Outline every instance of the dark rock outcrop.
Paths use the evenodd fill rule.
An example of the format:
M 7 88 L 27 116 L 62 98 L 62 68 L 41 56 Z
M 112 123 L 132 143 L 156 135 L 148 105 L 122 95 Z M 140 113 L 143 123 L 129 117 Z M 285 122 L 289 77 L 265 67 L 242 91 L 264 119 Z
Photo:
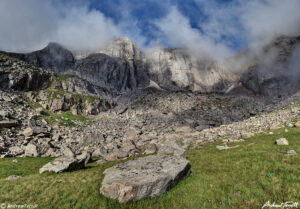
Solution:
M 257 55 L 251 54 L 250 51 L 241 53 L 232 60 L 234 61 L 244 63 L 239 71 L 240 77 L 239 81 L 241 84 L 235 91 L 244 88 L 255 94 L 265 96 L 269 98 L 279 98 L 293 93 L 300 87 L 299 83 L 300 77 L 299 68 L 296 63 L 300 54 L 300 37 L 293 37 L 281 36 L 263 48 L 263 50 Z
M 0 54 L 0 87 L 5 89 L 9 89 L 25 91 L 42 89 L 47 87 L 52 73 L 48 71 L 44 71 L 40 68 L 36 68 L 25 63 L 2 54 Z
M 71 52 L 60 45 L 56 43 L 49 43 L 45 48 L 40 50 L 29 53 L 24 54 L 16 53 L 7 53 L 8 55 L 16 58 L 26 62 L 37 67 L 40 67 L 44 69 L 50 69 L 57 73 L 66 73 L 68 70 L 72 69 L 75 63 L 75 60 L 72 53 Z

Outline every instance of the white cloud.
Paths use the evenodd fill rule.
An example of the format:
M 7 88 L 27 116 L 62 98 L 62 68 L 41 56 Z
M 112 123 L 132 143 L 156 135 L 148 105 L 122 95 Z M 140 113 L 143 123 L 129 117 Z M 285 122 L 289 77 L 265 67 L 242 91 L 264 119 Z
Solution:
M 100 48 L 109 39 L 120 34 L 118 27 L 114 25 L 113 22 L 98 11 L 88 9 L 88 5 L 78 4 L 73 4 L 68 3 L 63 5 L 57 2 L 52 1 L 30 0 L 12 0 L 14 1 L 4 0 L 0 2 L 0 49 L 10 51 L 30 51 L 42 48 L 50 42 L 58 42 L 72 49 Z
M 300 0 L 253 0 L 249 1 L 239 0 L 234 0 L 233 2 L 224 4 L 217 4 L 213 1 L 195 0 L 199 5 L 200 7 L 204 8 L 204 12 L 207 17 L 207 21 L 199 23 L 199 24 L 208 36 L 215 40 L 221 40 L 222 37 L 231 36 L 236 40 L 245 41 L 252 50 L 258 50 L 271 41 L 276 37 L 280 35 L 295 36 L 300 35 L 300 11 L 299 13 L 300 4 Z M 224 44 L 229 45 L 225 41 Z
M 198 30 L 191 27 L 189 20 L 184 16 L 173 6 L 170 11 L 166 17 L 155 22 L 155 24 L 159 29 L 161 33 L 158 38 L 160 42 L 166 42 L 173 47 L 181 47 L 188 48 L 192 54 L 202 57 L 204 56 L 207 57 L 214 58 L 218 60 L 222 60 L 223 59 L 231 54 L 231 50 L 223 44 L 216 43 L 212 38 L 203 34 Z

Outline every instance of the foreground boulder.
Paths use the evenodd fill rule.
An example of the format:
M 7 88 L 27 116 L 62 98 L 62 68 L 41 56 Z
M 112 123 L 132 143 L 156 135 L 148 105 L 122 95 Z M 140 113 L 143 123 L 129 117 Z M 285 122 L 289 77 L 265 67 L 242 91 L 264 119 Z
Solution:
M 64 156 L 57 158 L 54 160 L 43 166 L 39 171 L 41 173 L 48 171 L 50 172 L 52 171 L 56 173 L 58 173 L 66 171 L 73 171 L 78 170 L 84 168 L 85 164 L 89 161 L 90 157 L 91 156 L 87 153 L 83 153 L 83 154 L 76 157 Z
M 188 176 L 189 176 L 191 167 L 189 161 L 179 156 L 172 156 L 159 154 L 157 155 L 140 158 L 117 165 L 104 171 L 105 176 L 100 189 L 101 194 L 107 197 L 115 199 L 122 203 L 132 200 L 138 200 L 143 198 L 159 196 L 176 185 L 181 180 Z

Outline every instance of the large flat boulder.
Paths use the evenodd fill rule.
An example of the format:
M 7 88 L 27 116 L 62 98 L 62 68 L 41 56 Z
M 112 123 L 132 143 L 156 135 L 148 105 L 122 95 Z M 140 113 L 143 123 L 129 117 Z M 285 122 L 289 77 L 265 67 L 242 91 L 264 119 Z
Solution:
M 189 176 L 191 167 L 189 161 L 184 158 L 177 156 L 173 156 L 161 154 L 149 156 L 122 163 L 113 167 L 109 168 L 104 171 L 105 176 L 100 189 L 100 194 L 113 199 L 117 199 L 121 203 L 133 200 L 138 200 L 143 198 L 159 196 L 176 185 L 181 180 L 188 176 Z
M 81 169 L 85 167 L 85 164 L 87 164 L 90 158 L 90 156 L 88 153 L 84 153 L 76 157 L 67 156 L 63 156 L 59 157 L 43 166 L 39 171 L 41 173 L 48 171 L 49 172 L 53 172 L 58 173 L 68 171 L 73 171 Z

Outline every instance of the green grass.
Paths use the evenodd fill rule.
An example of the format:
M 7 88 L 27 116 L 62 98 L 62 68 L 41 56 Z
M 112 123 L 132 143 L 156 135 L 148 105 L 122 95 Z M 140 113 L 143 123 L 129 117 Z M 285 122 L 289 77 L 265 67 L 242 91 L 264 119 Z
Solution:
M 89 164 L 87 169 L 69 173 L 55 174 L 49 173 L 38 175 L 38 169 L 51 159 L 31 158 L 20 159 L 17 167 L 12 163 L 12 159 L 0 159 L 0 202 L 19 204 L 38 204 L 40 208 L 102 208 L 152 209 L 159 208 L 171 209 L 202 208 L 228 208 L 232 209 L 239 208 L 260 208 L 268 201 L 279 203 L 289 201 L 300 202 L 300 129 L 293 128 L 287 133 L 281 130 L 273 131 L 275 135 L 261 135 L 253 137 L 240 144 L 238 148 L 220 151 L 215 148 L 216 144 L 209 144 L 201 149 L 188 151 L 188 158 L 192 165 L 192 176 L 182 181 L 174 188 L 162 196 L 124 204 L 120 204 L 116 201 L 104 197 L 99 194 L 99 190 L 105 169 L 118 163 L 112 162 L 100 166 L 95 163 Z M 285 137 L 289 140 L 290 146 L 276 146 L 273 141 L 281 137 Z M 14 174 L 24 174 L 24 178 L 13 181 L 7 181 L 3 178 Z M 284 155 L 287 149 L 294 149 L 299 154 L 292 156 Z M 246 146 L 252 143 L 254 145 Z
M 58 124 L 63 126 L 76 127 L 85 127 L 91 123 L 90 119 L 88 117 L 81 115 L 73 115 L 70 111 L 62 112 L 61 114 L 57 114 L 47 110 L 43 110 L 49 115 L 43 115 L 43 118 L 50 124 Z

